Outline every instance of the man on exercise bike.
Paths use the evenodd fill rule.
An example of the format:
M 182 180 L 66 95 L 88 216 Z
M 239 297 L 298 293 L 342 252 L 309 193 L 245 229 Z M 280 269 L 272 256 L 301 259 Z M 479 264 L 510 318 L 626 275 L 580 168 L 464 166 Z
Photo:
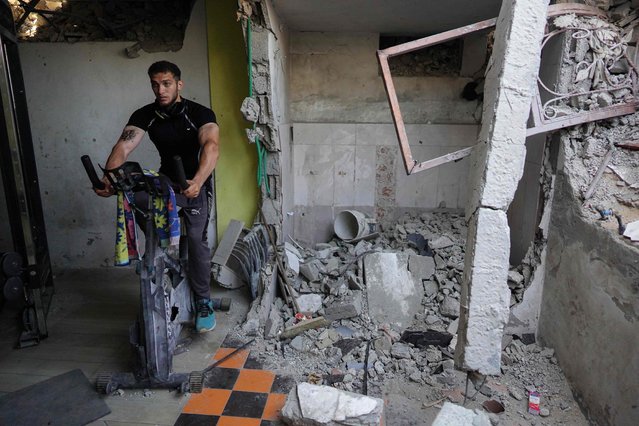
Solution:
M 113 147 L 104 168 L 108 170 L 121 166 L 140 143 L 146 131 L 158 151 L 161 160 L 160 173 L 168 177 L 176 190 L 176 201 L 178 206 L 182 207 L 188 242 L 188 280 L 196 300 L 196 317 L 195 326 L 198 333 L 212 330 L 216 323 L 210 295 L 210 252 L 207 242 L 207 229 L 212 203 L 212 173 L 215 168 L 219 154 L 219 131 L 215 114 L 211 109 L 179 96 L 183 86 L 180 69 L 174 64 L 164 60 L 151 64 L 148 70 L 152 89 L 155 95 L 155 101 L 135 111 L 131 116 L 121 135 Z M 183 163 L 188 186 L 178 194 L 178 177 L 173 156 L 181 156 Z M 105 189 L 94 189 L 99 196 L 110 197 L 115 191 L 105 175 L 102 179 Z

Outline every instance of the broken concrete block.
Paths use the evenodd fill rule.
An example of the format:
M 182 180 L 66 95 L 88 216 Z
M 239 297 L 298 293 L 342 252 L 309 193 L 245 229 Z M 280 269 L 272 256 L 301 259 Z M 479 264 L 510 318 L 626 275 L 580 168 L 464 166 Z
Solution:
M 366 426 L 381 425 L 383 412 L 383 400 L 349 392 L 341 391 L 329 386 L 323 386 L 301 383 L 292 389 L 281 412 L 282 419 L 289 424 L 304 426 L 337 426 L 341 425 Z
M 408 268 L 409 270 L 417 281 L 421 281 L 425 280 L 430 279 L 435 272 L 435 262 L 433 258 L 428 256 L 410 255 L 409 258 Z
M 324 291 L 332 295 L 337 296 L 342 295 L 346 293 L 347 287 L 345 280 L 342 278 L 335 280 L 329 280 L 324 283 Z
M 356 348 L 362 343 L 362 339 L 342 339 L 335 342 L 334 346 L 340 349 L 343 355 L 344 356 L 348 355 L 352 350 Z M 374 361 L 371 356 L 369 359 L 369 365 L 375 362 Z M 370 355 L 374 355 L 376 359 L 376 357 L 374 352 Z
M 324 316 L 330 321 L 355 317 L 360 315 L 362 311 L 362 304 L 363 304 L 361 291 L 354 291 L 352 296 L 345 298 L 343 301 L 334 303 L 326 308 Z
M 320 273 L 324 271 L 324 267 L 320 261 L 316 259 L 314 259 L 301 265 L 299 269 L 300 274 L 306 278 L 309 282 L 318 281 L 321 277 Z
M 276 337 L 280 330 L 283 326 L 283 320 L 279 313 L 279 310 L 273 307 L 270 312 L 268 317 L 265 323 L 264 336 L 267 338 L 272 338 Z
M 284 246 L 284 250 L 287 260 L 287 264 L 289 268 L 295 272 L 295 274 L 299 274 L 300 260 L 303 259 L 303 256 L 296 247 L 291 244 L 286 242 Z
M 524 276 L 515 270 L 510 270 L 508 273 L 508 280 L 513 282 L 517 284 L 521 284 L 524 280 Z
M 310 339 L 304 336 L 299 336 L 298 334 L 290 343 L 291 347 L 299 352 L 307 352 L 311 349 L 312 345 L 312 343 Z
M 240 110 L 247 121 L 256 122 L 259 116 L 260 106 L 256 99 L 250 97 L 246 97 L 242 102 Z
M 408 270 L 408 255 L 401 253 L 370 253 L 364 259 L 364 268 L 368 299 L 369 313 L 373 320 L 379 323 L 389 323 L 400 329 L 406 328 L 412 321 L 414 315 L 420 311 L 422 290 L 421 281 L 416 281 Z
M 474 411 L 446 401 L 431 426 L 465 426 L 469 425 L 476 426 L 491 426 L 490 420 L 487 414 L 477 409 Z
M 391 356 L 398 359 L 411 359 L 410 347 L 407 345 L 403 343 L 397 343 L 393 344 L 391 348 Z
M 431 249 L 439 249 L 449 247 L 455 244 L 448 236 L 442 236 L 434 240 L 428 242 Z
M 431 297 L 437 294 L 439 287 L 437 283 L 433 281 L 425 281 L 424 284 L 424 290 L 426 297 L 430 298 Z
M 500 375 L 501 345 L 502 335 L 509 316 L 510 291 L 507 285 L 507 276 L 509 267 L 510 235 L 506 213 L 488 208 L 480 208 L 471 219 L 468 233 L 469 237 L 466 247 L 466 260 L 470 272 L 465 274 L 461 302 L 464 307 L 460 315 L 457 350 L 455 352 L 457 366 L 466 370 L 474 370 L 486 375 Z
M 363 290 L 363 284 L 360 279 L 356 274 L 351 271 L 349 271 L 346 276 L 348 282 L 348 286 L 350 290 Z
M 429 364 L 434 363 L 440 363 L 442 360 L 442 355 L 441 351 L 435 348 L 431 347 L 428 347 L 426 351 L 426 358 Z
M 299 296 L 296 300 L 299 307 L 299 313 L 315 313 L 322 308 L 322 303 L 323 299 L 321 295 L 312 293 L 310 294 L 306 294 Z
M 323 349 L 331 346 L 340 339 L 339 333 L 333 329 L 327 329 L 322 332 L 317 338 L 316 346 L 320 349 Z
M 440 311 L 441 315 L 454 319 L 459 317 L 460 311 L 460 302 L 452 297 L 450 296 L 445 296 L 443 300 L 440 305 Z
M 392 346 L 392 342 L 389 336 L 382 336 L 374 340 L 373 345 L 375 350 L 377 351 L 390 352 Z

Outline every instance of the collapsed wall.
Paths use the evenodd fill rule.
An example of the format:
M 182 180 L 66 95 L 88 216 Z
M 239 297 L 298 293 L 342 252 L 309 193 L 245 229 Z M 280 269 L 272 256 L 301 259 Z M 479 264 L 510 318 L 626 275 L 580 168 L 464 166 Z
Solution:
M 620 234 L 627 223 L 639 219 L 637 208 L 639 178 L 635 171 L 639 161 L 638 153 L 616 146 L 637 140 L 636 131 L 639 113 L 582 125 L 561 132 L 554 142 L 558 149 L 554 197 L 548 240 L 544 289 L 538 334 L 541 341 L 553 348 L 560 363 L 583 407 L 597 424 L 614 425 L 635 424 L 638 417 L 639 387 L 635 384 L 639 370 L 639 331 L 636 325 L 639 315 L 639 259 L 636 245 Z M 563 58 L 563 88 L 565 92 L 579 91 L 580 96 L 572 97 L 554 110 L 563 112 L 586 111 L 632 101 L 631 87 L 624 87 L 625 81 L 636 82 L 636 72 L 623 54 L 633 57 L 632 49 L 627 49 L 637 15 L 628 2 L 616 2 L 617 6 L 609 13 L 619 26 L 612 25 L 598 18 L 565 17 L 562 25 L 573 27 L 578 36 L 566 37 L 567 54 Z
M 503 2 L 497 22 L 493 52 L 500 52 L 491 57 L 486 77 L 484 106 L 479 140 L 471 157 L 473 168 L 470 181 L 475 184 L 465 213 L 469 224 L 462 291 L 458 343 L 454 358 L 457 367 L 487 375 L 498 375 L 501 371 L 501 340 L 508 317 L 510 297 L 507 284 L 510 249 L 509 228 L 506 213 L 523 172 L 526 152 L 525 142 L 526 128 L 534 86 L 538 72 L 542 38 L 546 21 L 547 2 L 531 1 Z

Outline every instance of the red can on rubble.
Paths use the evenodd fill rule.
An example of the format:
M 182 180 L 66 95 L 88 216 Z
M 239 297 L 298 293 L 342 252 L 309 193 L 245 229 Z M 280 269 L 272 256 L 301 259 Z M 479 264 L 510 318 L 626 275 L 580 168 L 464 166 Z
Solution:
M 538 392 L 529 392 L 528 412 L 531 414 L 535 415 L 539 415 L 540 409 L 540 396 Z

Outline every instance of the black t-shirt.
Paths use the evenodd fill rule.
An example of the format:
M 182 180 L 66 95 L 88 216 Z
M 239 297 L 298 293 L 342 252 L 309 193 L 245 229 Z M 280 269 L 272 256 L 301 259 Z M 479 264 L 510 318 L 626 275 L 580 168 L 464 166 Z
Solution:
M 149 104 L 135 111 L 131 116 L 127 124 L 135 126 L 148 132 L 150 138 L 158 150 L 161 160 L 160 172 L 176 183 L 177 179 L 173 157 L 178 154 L 182 159 L 187 179 L 192 179 L 198 169 L 200 148 L 198 140 L 198 129 L 203 125 L 209 123 L 216 123 L 216 115 L 211 109 L 192 101 L 182 98 L 181 102 L 184 104 L 184 108 L 177 108 L 178 112 L 168 114 L 158 107 L 156 103 Z

